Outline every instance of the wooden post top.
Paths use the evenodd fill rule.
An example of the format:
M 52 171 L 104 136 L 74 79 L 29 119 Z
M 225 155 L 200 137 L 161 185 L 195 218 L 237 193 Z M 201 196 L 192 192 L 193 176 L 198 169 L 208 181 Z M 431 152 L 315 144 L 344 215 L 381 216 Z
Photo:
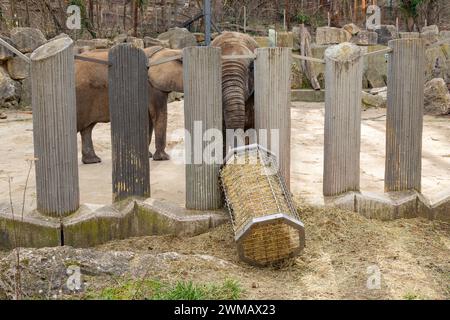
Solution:
M 325 58 L 338 62 L 348 62 L 353 61 L 361 57 L 361 48 L 354 44 L 347 42 L 346 42 L 330 47 L 325 51 Z
M 73 44 L 73 40 L 69 37 L 63 37 L 48 42 L 35 50 L 30 57 L 32 61 L 41 61 L 49 58 L 54 56 L 59 53 L 65 50 Z

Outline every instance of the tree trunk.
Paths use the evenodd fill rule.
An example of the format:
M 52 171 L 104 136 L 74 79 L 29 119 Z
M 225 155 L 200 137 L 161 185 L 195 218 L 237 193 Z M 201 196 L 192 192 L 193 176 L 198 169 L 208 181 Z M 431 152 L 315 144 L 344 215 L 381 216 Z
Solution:
M 138 8 L 139 10 L 138 0 L 134 0 L 133 5 L 134 12 L 133 17 L 133 36 L 136 37 L 137 37 L 138 33 Z
M 127 8 L 128 0 L 124 0 L 123 11 L 123 28 L 126 33 L 127 28 L 126 27 L 126 16 Z

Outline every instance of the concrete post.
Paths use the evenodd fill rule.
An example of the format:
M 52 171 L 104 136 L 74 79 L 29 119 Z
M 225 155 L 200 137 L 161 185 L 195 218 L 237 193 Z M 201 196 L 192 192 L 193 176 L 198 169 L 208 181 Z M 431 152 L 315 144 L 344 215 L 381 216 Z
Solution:
M 389 47 L 393 49 L 388 62 L 388 88 L 386 130 L 386 152 L 385 175 L 385 191 L 398 191 L 414 189 L 420 192 L 421 186 L 422 131 L 423 127 L 425 51 L 425 44 L 423 39 L 413 38 L 407 38 L 389 41 Z
M 292 60 L 292 48 L 261 48 L 257 50 L 257 58 L 255 62 L 255 128 L 257 131 L 259 144 L 266 148 L 277 156 L 277 160 L 280 171 L 285 180 L 287 187 L 290 188 L 290 159 L 291 149 L 290 145 L 291 131 L 291 94 L 290 90 L 291 84 L 290 80 Z
M 186 161 L 186 209 L 211 210 L 222 207 L 222 199 L 219 184 L 219 171 L 221 162 L 223 158 L 222 119 L 222 94 L 221 81 L 222 77 L 221 62 L 221 52 L 220 48 L 204 47 L 192 47 L 183 49 L 184 81 L 184 100 L 186 135 L 185 143 Z
M 148 109 L 149 99 L 148 94 L 149 90 L 147 70 L 148 60 L 143 51 L 129 44 L 121 44 L 112 48 L 109 53 L 109 61 L 111 65 L 109 71 L 109 102 L 111 125 L 112 157 L 113 200 L 118 201 L 130 197 L 150 197 L 149 153 L 148 149 L 149 133 L 149 114 Z
M 42 213 L 54 217 L 61 217 L 71 214 L 79 208 L 79 193 L 77 143 L 75 83 L 73 41 L 67 37 L 51 41 L 35 50 L 31 56 L 31 76 L 34 148 L 36 163 L 35 167 L 36 176 L 37 209 Z
M 326 89 L 325 98 L 325 117 L 323 195 L 328 196 L 334 196 L 351 190 L 358 191 L 360 186 L 360 152 L 361 118 L 362 83 L 363 63 L 360 47 L 349 43 L 344 43 L 325 50 L 326 67 L 325 84 Z

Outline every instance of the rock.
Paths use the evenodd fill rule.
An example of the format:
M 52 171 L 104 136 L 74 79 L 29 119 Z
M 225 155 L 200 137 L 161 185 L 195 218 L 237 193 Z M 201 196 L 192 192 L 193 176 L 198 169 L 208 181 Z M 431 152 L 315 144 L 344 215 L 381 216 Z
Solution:
M 76 49 L 74 49 L 77 54 L 82 54 L 82 53 L 94 50 L 94 48 L 88 46 L 85 46 L 81 47 L 73 47 Z
M 16 108 L 20 99 L 22 88 L 21 83 L 10 78 L 10 77 L 6 69 L 2 66 L 0 66 L 0 107 L 9 108 Z
M 20 99 L 20 104 L 19 102 L 20 107 L 31 107 L 31 98 L 32 100 L 31 93 L 31 78 L 29 77 L 22 81 L 22 87 Z
M 16 56 L 7 61 L 7 69 L 9 74 L 12 79 L 17 80 L 22 80 L 29 77 L 29 73 L 30 69 L 29 63 L 25 61 L 21 58 L 17 56 Z M 27 54 L 25 55 L 29 56 L 32 54 Z
M 277 47 L 284 47 L 293 48 L 294 44 L 293 32 L 278 32 L 277 35 Z
M 124 33 L 122 34 L 120 34 L 115 37 L 114 38 L 113 40 L 114 44 L 119 44 L 123 43 L 127 41 L 128 35 Z
M 325 87 L 325 64 L 321 63 L 313 63 L 312 65 L 314 73 L 319 81 L 320 86 L 323 88 Z M 311 48 L 312 57 L 320 59 L 324 59 L 326 49 L 330 46 L 326 45 L 321 45 L 313 44 L 312 43 Z
M 300 62 L 296 61 L 292 64 L 291 73 L 291 89 L 300 89 L 304 88 L 304 84 L 303 82 L 304 76 L 301 69 Z
M 161 40 L 149 37 L 144 37 L 144 44 L 145 48 L 151 47 L 154 46 L 160 46 L 168 48 L 170 48 L 170 44 L 168 40 Z
M 185 28 L 181 28 L 175 27 L 166 32 L 159 35 L 158 39 L 163 41 L 168 39 L 170 46 L 170 48 L 175 49 L 181 49 L 192 46 L 197 46 L 196 37 Z
M 364 77 L 368 83 L 368 88 L 377 88 L 386 86 L 387 74 L 387 59 L 385 55 L 381 54 L 382 55 L 373 55 L 368 57 L 364 59 Z M 375 46 L 369 46 L 365 47 L 368 53 L 384 49 L 387 47 L 383 46 L 377 45 Z
M 62 38 L 70 38 L 70 36 L 64 33 L 61 33 L 56 36 L 52 38 L 47 41 L 48 42 Z
M 441 39 L 450 39 L 450 30 L 444 30 L 440 31 L 439 35 Z
M 196 38 L 197 43 L 201 43 L 205 42 L 205 34 L 203 33 L 193 33 Z
M 180 101 L 184 99 L 184 93 L 174 92 L 170 92 L 168 96 L 168 103 L 170 103 L 176 101 Z
M 350 42 L 354 43 L 354 44 L 366 46 L 371 45 L 376 45 L 378 42 L 378 35 L 376 32 L 364 30 L 362 30 L 356 35 L 352 36 Z
M 423 27 L 420 37 L 424 39 L 428 45 L 436 42 L 439 41 L 439 28 L 435 25 L 430 25 L 432 26 Z
M 421 33 L 424 34 L 428 34 L 439 35 L 439 29 L 437 25 L 429 25 L 431 26 L 427 26 L 423 27 Z
M 17 49 L 23 53 L 30 53 L 40 46 L 46 43 L 46 39 L 42 32 L 38 29 L 25 27 L 23 28 L 16 28 L 12 29 L 10 33 L 12 42 L 14 43 Z
M 134 37 L 128 37 L 127 39 L 127 43 L 129 43 L 133 45 L 133 46 L 137 48 L 144 49 L 144 43 L 143 39 L 138 38 Z
M 353 37 L 361 32 L 361 29 L 356 25 L 352 23 L 351 23 L 344 26 L 343 29 L 350 33 Z
M 373 88 L 370 90 L 370 94 L 376 95 L 377 94 L 387 93 L 387 87 L 382 87 L 378 88 Z
M 385 77 L 375 69 L 373 68 L 368 68 L 364 75 L 364 76 L 367 80 L 370 88 L 377 88 L 386 86 L 386 84 Z
M 14 55 L 14 53 L 13 53 L 2 45 L 0 45 L 0 61 L 5 61 L 13 57 Z M 14 46 L 14 44 L 11 39 L 7 37 L 1 36 L 2 39 L 11 45 Z
M 109 48 L 110 44 L 108 39 L 102 39 L 98 38 L 100 39 L 82 40 L 78 40 L 76 41 L 76 45 L 79 47 L 90 47 L 94 49 L 105 49 Z
M 420 38 L 420 33 L 416 32 L 400 32 L 399 35 L 400 38 Z
M 3 119 L 1 120 L 6 119 L 7 119 L 7 115 L 5 113 L 1 112 L 0 113 L 0 119 Z
M 253 37 L 256 42 L 257 42 L 259 47 L 261 48 L 270 47 L 270 41 L 268 37 L 258 36 Z
M 364 107 L 365 107 L 386 108 L 387 102 L 387 98 L 386 98 L 382 95 L 376 94 L 376 95 L 363 91 L 362 94 L 362 103 Z
M 319 27 L 316 31 L 316 44 L 318 45 L 322 45 L 337 44 L 350 41 L 350 40 L 352 36 L 349 32 L 343 29 L 332 27 Z
M 425 114 L 434 115 L 443 115 L 450 114 L 450 95 L 449 91 L 445 82 L 442 78 L 435 78 L 426 83 L 425 88 L 425 101 L 424 110 Z
M 438 78 L 449 79 L 450 77 L 450 60 L 447 58 L 444 46 L 435 46 L 427 49 L 426 52 L 426 71 L 425 69 L 426 80 L 428 81 L 434 78 Z
M 378 35 L 378 44 L 384 45 L 388 45 L 389 40 L 398 39 L 399 35 L 396 26 L 392 25 L 381 25 L 380 28 L 376 29 L 375 31 Z
M 182 263 L 190 266 L 194 265 L 201 270 L 218 270 L 218 272 L 225 272 L 235 269 L 236 265 L 220 258 L 204 254 L 184 254 L 176 252 L 170 252 L 154 253 L 150 251 L 146 252 L 118 251 L 104 249 L 82 248 L 75 248 L 67 246 L 37 249 L 25 248 L 20 248 L 19 262 L 21 281 L 22 299 L 47 299 L 80 298 L 80 294 L 104 288 L 111 288 L 112 284 L 132 279 L 140 280 L 166 278 L 179 269 Z M 0 297 L 7 299 L 13 299 L 15 295 L 17 252 L 14 250 L 0 257 Z

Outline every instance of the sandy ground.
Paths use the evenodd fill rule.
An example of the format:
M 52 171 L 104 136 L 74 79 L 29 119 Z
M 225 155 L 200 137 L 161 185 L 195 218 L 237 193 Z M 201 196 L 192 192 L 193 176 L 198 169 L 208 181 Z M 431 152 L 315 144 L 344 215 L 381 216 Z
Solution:
M 291 188 L 294 196 L 300 196 L 310 203 L 322 202 L 323 139 L 324 108 L 322 103 L 294 103 L 292 110 L 292 149 Z M 22 196 L 29 166 L 27 160 L 33 158 L 32 131 L 31 115 L 24 113 L 8 113 L 9 119 L 0 121 L 0 203 L 9 202 L 9 178 L 13 179 L 11 185 L 13 199 L 16 205 L 22 203 Z M 437 201 L 445 194 L 450 194 L 450 117 L 439 117 L 425 116 L 423 140 L 423 165 L 422 176 L 423 194 L 433 201 Z M 168 144 L 168 153 L 173 155 L 173 161 L 159 162 L 151 161 L 151 185 L 152 197 L 183 205 L 185 189 L 184 180 L 184 166 L 175 160 L 176 156 L 184 148 L 183 135 L 179 130 L 183 127 L 183 102 L 174 102 L 169 107 Z M 363 112 L 361 152 L 361 191 L 383 192 L 385 140 L 385 109 L 371 109 Z M 79 156 L 79 166 L 81 197 L 81 203 L 111 204 L 111 170 L 110 129 L 109 124 L 98 124 L 94 131 L 94 141 L 96 152 L 104 160 L 101 164 L 83 165 Z M 30 174 L 26 197 L 26 208 L 35 207 L 35 178 L 33 169 Z M 153 144 L 150 149 L 154 150 Z M 79 140 L 79 150 L 81 145 Z

